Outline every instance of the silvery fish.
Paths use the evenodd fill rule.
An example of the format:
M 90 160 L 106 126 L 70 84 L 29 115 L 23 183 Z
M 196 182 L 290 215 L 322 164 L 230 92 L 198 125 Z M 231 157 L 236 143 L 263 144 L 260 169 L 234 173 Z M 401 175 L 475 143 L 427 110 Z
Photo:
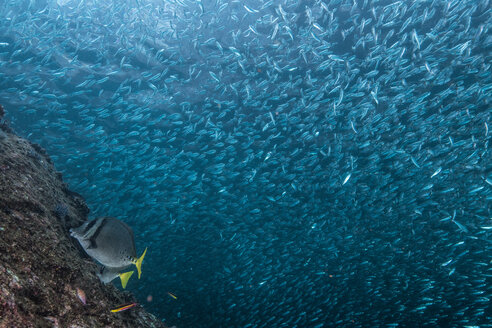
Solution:
M 70 230 L 72 236 L 77 239 L 86 253 L 101 264 L 103 265 L 103 269 L 99 276 L 101 280 L 106 283 L 112 280 L 119 275 L 124 289 L 133 271 L 127 272 L 121 274 L 117 273 L 133 264 L 136 266 L 139 280 L 141 275 L 141 266 L 147 250 L 147 248 L 138 259 L 136 253 L 133 231 L 127 224 L 115 218 L 107 217 L 103 217 L 97 219 L 88 221 L 79 227 Z

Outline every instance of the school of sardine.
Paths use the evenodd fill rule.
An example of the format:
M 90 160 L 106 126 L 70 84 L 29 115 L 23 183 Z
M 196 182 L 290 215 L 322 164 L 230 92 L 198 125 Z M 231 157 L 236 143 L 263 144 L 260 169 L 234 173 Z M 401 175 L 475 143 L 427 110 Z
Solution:
M 492 157 L 491 153 L 492 37 L 492 8 L 490 0 L 306 0 L 234 1 L 219 0 L 5 0 L 0 2 L 0 100 L 15 131 L 44 146 L 71 187 L 85 197 L 94 217 L 110 216 L 122 219 L 134 228 L 138 249 L 150 247 L 145 275 L 128 283 L 145 307 L 171 325 L 182 327 L 492 327 Z

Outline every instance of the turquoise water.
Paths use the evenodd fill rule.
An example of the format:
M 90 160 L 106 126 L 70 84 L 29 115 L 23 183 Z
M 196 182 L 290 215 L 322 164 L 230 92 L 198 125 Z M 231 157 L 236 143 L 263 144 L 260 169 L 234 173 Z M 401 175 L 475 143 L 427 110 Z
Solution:
M 132 278 L 127 286 L 145 307 L 170 325 L 181 327 L 361 327 L 469 326 L 490 327 L 492 286 L 491 240 L 492 158 L 489 148 L 491 136 L 491 1 L 229 1 L 83 0 L 7 1 L 0 2 L 0 100 L 15 131 L 46 148 L 72 190 L 82 193 L 91 209 L 91 217 L 114 216 L 128 223 L 135 232 L 138 255 L 148 246 L 141 280 Z

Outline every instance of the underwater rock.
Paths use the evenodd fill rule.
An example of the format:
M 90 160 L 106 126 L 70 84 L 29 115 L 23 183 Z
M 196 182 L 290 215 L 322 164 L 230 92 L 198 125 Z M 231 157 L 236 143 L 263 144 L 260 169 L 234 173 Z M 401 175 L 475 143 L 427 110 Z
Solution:
M 88 208 L 81 196 L 68 190 L 44 150 L 13 134 L 10 129 L 1 126 L 0 130 L 3 136 L 0 140 L 0 327 L 166 327 L 161 321 L 138 306 L 121 313 L 111 313 L 111 309 L 122 304 L 136 301 L 130 293 L 118 291 L 113 285 L 103 285 L 95 275 L 96 265 L 82 256 L 76 241 L 70 238 L 68 230 L 79 225 L 87 219 Z

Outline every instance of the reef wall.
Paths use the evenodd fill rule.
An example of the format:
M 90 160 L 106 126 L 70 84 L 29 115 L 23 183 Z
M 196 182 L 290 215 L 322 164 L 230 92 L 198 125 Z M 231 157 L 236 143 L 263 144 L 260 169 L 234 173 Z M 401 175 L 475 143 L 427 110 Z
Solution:
M 120 291 L 112 285 L 103 285 L 95 275 L 96 266 L 89 258 L 85 258 L 75 241 L 69 235 L 69 229 L 79 225 L 86 220 L 89 210 L 83 198 L 78 194 L 69 190 L 47 154 L 41 147 L 17 136 L 8 126 L 3 119 L 4 111 L 0 105 L 0 327 L 165 327 L 161 321 L 138 306 L 124 312 L 112 313 L 110 309 L 121 304 L 136 301 L 130 293 Z

